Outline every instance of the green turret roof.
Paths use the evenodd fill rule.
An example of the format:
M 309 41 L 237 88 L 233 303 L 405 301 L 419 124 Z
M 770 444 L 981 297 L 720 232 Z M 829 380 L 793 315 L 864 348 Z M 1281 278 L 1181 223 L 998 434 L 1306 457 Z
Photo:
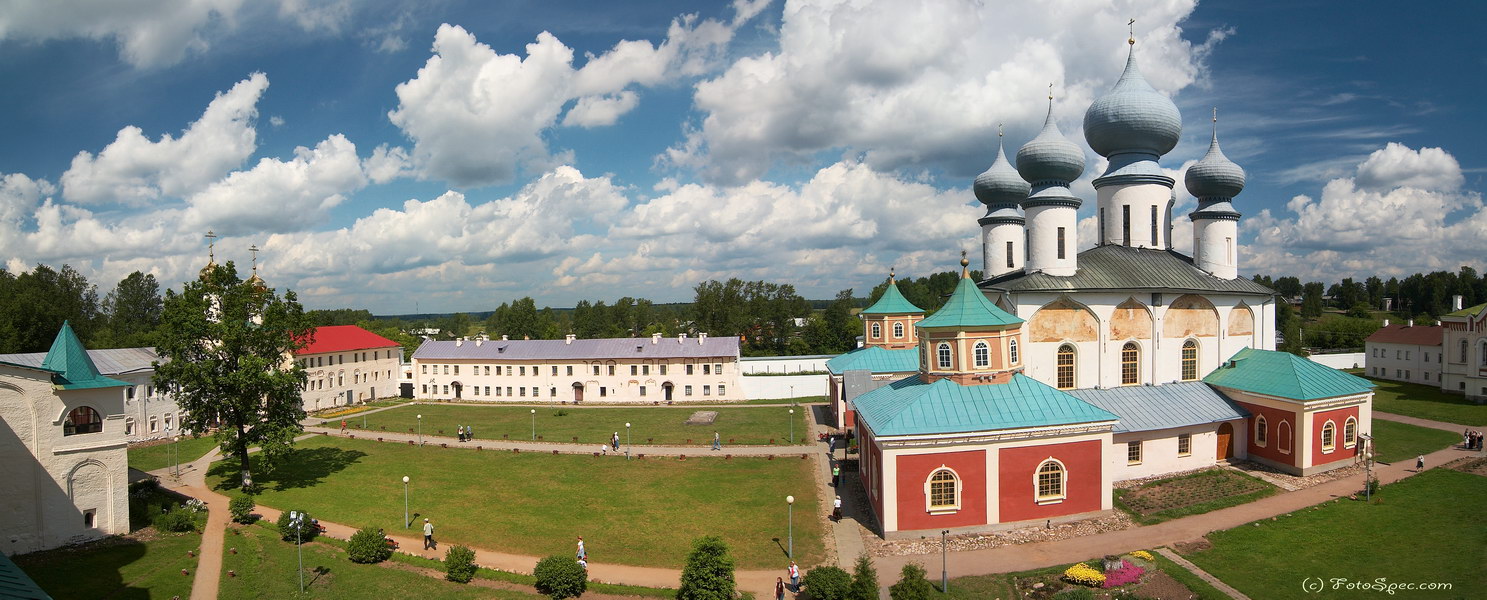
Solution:
M 64 321 L 63 325 L 42 363 L 42 368 L 56 372 L 53 378 L 54 383 L 64 389 L 84 389 L 114 387 L 126 387 L 130 384 L 104 376 L 98 370 L 68 322 Z
M 925 384 L 921 375 L 915 375 L 867 393 L 853 400 L 859 420 L 866 422 L 877 435 L 918 435 L 956 433 L 1086 423 L 1117 421 L 1116 415 L 1019 373 L 1004 384 L 964 386 L 947 379 Z
M 917 371 L 919 367 L 917 347 L 893 350 L 875 346 L 871 346 L 853 350 L 830 359 L 826 364 L 827 370 L 834 375 L 840 375 L 850 370 L 866 370 L 876 373 L 901 373 Z
M 889 284 L 880 298 L 873 305 L 862 311 L 863 315 L 876 314 L 901 314 L 922 313 L 926 311 L 911 303 L 901 293 L 891 277 Z
M 969 277 L 962 277 L 951 297 L 941 309 L 918 323 L 917 327 L 973 327 L 1014 325 L 1022 323 L 1021 319 L 996 306 L 972 281 Z
M 1236 353 L 1231 359 L 1205 377 L 1203 381 L 1211 385 L 1294 400 L 1314 400 L 1369 392 L 1376 386 L 1367 380 L 1289 353 L 1245 348 Z

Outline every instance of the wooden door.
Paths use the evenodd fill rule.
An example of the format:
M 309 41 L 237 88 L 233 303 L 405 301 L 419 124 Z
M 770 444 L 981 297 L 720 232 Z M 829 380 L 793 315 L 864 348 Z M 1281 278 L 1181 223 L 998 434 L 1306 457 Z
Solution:
M 1233 428 L 1230 423 L 1222 423 L 1217 431 L 1217 444 L 1216 460 L 1223 460 L 1233 458 L 1233 446 L 1232 442 Z

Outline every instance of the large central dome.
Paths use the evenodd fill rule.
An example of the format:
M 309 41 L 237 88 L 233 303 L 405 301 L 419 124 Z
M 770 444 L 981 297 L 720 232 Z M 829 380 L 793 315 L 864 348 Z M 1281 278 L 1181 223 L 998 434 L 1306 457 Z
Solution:
M 1162 155 L 1173 149 L 1178 142 L 1181 131 L 1181 115 L 1172 100 L 1155 90 L 1140 73 L 1132 50 L 1123 74 L 1109 93 L 1095 101 L 1086 112 L 1084 123 L 1085 137 L 1090 147 L 1101 156 L 1132 152 Z

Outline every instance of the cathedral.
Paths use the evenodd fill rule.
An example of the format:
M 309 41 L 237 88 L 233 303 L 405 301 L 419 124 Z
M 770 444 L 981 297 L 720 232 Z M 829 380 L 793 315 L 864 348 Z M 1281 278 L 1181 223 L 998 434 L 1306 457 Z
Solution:
M 892 282 L 877 303 L 863 311 L 864 346 L 827 362 L 838 425 L 853 428 L 860 446 L 859 476 L 885 536 L 892 537 L 928 530 L 977 531 L 1093 516 L 1112 510 L 1112 482 L 1194 470 L 1243 458 L 1302 476 L 1355 463 L 1370 437 L 1372 385 L 1365 380 L 1274 349 L 1275 301 L 1273 290 L 1238 276 L 1236 197 L 1244 187 L 1245 171 L 1222 154 L 1215 129 L 1207 154 L 1187 170 L 1183 183 L 1199 204 L 1189 215 L 1173 215 L 1176 181 L 1161 170 L 1159 160 L 1179 142 L 1182 118 L 1173 102 L 1150 85 L 1139 72 L 1133 41 L 1124 72 L 1112 89 L 1088 107 L 1082 128 L 1089 147 L 1109 161 L 1107 170 L 1094 180 L 1099 238 L 1093 248 L 1077 253 L 1077 211 L 1084 203 L 1068 186 L 1085 172 L 1084 152 L 1060 132 L 1050 110 L 1042 131 L 1017 151 L 1014 165 L 1000 147 L 992 166 L 974 180 L 974 194 L 988 209 L 980 220 L 985 280 L 973 282 L 963 258 L 961 283 L 943 307 L 931 315 L 906 300 Z M 1173 250 L 1173 219 L 1193 221 L 1193 257 Z

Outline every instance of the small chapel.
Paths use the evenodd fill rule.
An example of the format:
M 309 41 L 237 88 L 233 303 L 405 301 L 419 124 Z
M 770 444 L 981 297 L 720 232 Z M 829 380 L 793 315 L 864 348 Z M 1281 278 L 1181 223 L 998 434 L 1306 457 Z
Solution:
M 1203 469 L 1242 458 L 1301 476 L 1349 465 L 1360 459 L 1371 428 L 1371 382 L 1275 349 L 1275 292 L 1238 275 L 1236 197 L 1244 187 L 1245 171 L 1222 154 L 1214 129 L 1206 155 L 1188 169 L 1183 181 L 1199 206 L 1185 217 L 1193 222 L 1194 256 L 1176 252 L 1172 242 L 1176 182 L 1158 163 L 1179 141 L 1182 119 L 1174 103 L 1142 78 L 1132 38 L 1126 68 L 1113 88 L 1087 108 L 1082 129 L 1089 147 L 1108 160 L 1108 169 L 1094 180 L 1099 238 L 1092 248 L 1077 253 L 1077 211 L 1084 203 L 1068 186 L 1085 172 L 1084 152 L 1058 130 L 1050 94 L 1048 116 L 1040 133 L 1016 152 L 1014 165 L 1000 146 L 991 167 L 974 180 L 973 193 L 988 209 L 980 220 L 985 280 L 974 282 L 962 257 L 960 283 L 942 308 L 930 315 L 904 298 L 893 279 L 877 302 L 863 312 L 864 346 L 828 361 L 829 387 L 839 426 L 853 429 L 860 446 L 859 476 L 885 537 L 917 536 L 922 530 L 979 531 L 1091 517 L 1111 510 L 1113 482 Z

